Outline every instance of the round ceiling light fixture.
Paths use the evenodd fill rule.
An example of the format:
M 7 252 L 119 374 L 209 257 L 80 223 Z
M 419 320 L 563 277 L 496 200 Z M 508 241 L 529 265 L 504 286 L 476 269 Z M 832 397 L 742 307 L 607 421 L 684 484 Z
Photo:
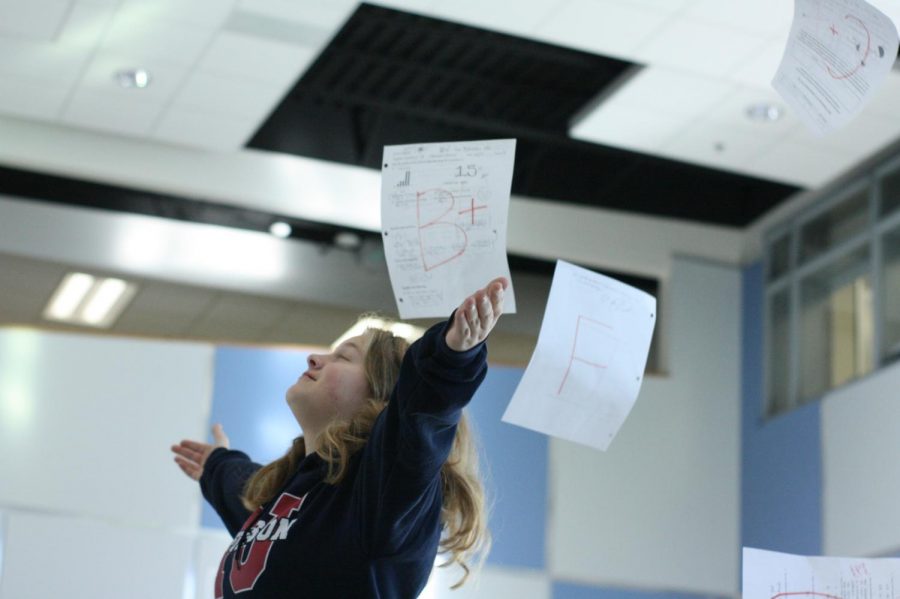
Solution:
M 780 106 L 769 103 L 762 102 L 753 104 L 746 108 L 746 113 L 747 117 L 754 121 L 763 122 L 774 122 L 782 118 L 784 111 Z
M 150 73 L 144 69 L 139 68 L 135 69 L 125 69 L 114 72 L 114 78 L 121 88 L 145 89 L 150 84 L 151 78 Z
M 276 221 L 271 224 L 269 228 L 270 233 L 275 236 L 281 238 L 287 238 L 291 235 L 292 231 L 292 227 L 288 223 L 281 221 Z

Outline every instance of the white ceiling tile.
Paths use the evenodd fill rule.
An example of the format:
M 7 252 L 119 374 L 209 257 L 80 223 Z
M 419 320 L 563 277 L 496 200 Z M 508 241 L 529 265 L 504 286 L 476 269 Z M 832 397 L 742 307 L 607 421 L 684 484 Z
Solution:
M 535 37 L 550 42 L 606 55 L 630 59 L 644 40 L 670 18 L 671 12 L 640 5 L 610 0 L 573 0 L 560 5 L 560 9 L 548 18 L 534 32 Z
M 0 0 L 0 35 L 42 41 L 52 41 L 63 26 L 72 0 L 29 0 L 25 2 L 18 0 Z
M 152 137 L 157 140 L 182 145 L 219 151 L 231 151 L 241 148 L 257 130 L 261 120 L 253 118 L 233 117 L 196 110 L 190 110 L 183 108 L 171 108 L 165 114 L 153 132 Z
M 749 159 L 754 158 L 762 151 L 776 143 L 776 139 L 756 134 L 743 128 L 731 126 L 710 120 L 693 123 L 679 135 L 669 140 L 660 150 L 661 154 L 678 160 L 695 163 L 711 167 L 741 172 Z
M 37 84 L 29 80 L 6 78 L 8 79 L 0 79 L 0 113 L 29 118 L 51 120 L 55 119 L 59 114 L 70 91 L 65 87 L 59 86 L 55 87 L 49 84 Z
M 263 120 L 278 103 L 287 91 L 287 87 L 270 84 L 264 84 L 247 79 L 209 74 L 198 70 L 187 81 L 173 102 L 176 107 L 183 107 L 237 116 L 250 117 Z
M 770 42 L 766 38 L 684 18 L 674 18 L 654 36 L 635 50 L 636 56 L 645 62 L 656 65 L 665 65 L 717 77 L 727 76 L 737 66 L 745 62 Z
M 653 151 L 685 127 L 686 123 L 684 118 L 665 114 L 654 110 L 628 105 L 624 103 L 606 103 L 581 121 L 570 133 L 572 137 L 606 145 L 644 151 Z
M 93 48 L 98 46 L 108 26 L 112 23 L 117 7 L 116 2 L 99 3 L 87 2 L 83 0 L 74 4 L 62 29 L 56 41 L 60 45 L 70 48 Z
M 695 74 L 685 71 L 662 67 L 649 67 L 640 71 L 607 100 L 608 102 L 621 103 L 634 107 L 653 109 L 666 114 L 696 118 L 721 101 L 736 89 L 735 85 L 729 82 Z
M 393 9 L 420 14 L 429 14 L 431 8 L 438 0 L 373 0 L 368 3 L 382 6 Z
M 900 114 L 900 72 L 893 70 L 887 76 L 876 90 L 873 96 L 864 109 L 864 113 L 875 114 L 886 116 L 891 116 L 895 118 Z
M 239 10 L 310 25 L 314 27 L 332 30 L 341 26 L 356 9 L 359 3 L 354 0 L 329 0 L 325 2 L 318 0 L 238 0 L 236 8 Z
M 199 62 L 198 67 L 207 71 L 279 84 L 287 84 L 295 82 L 317 55 L 311 49 L 291 44 L 260 39 L 245 35 L 229 32 L 221 32 L 216 37 Z
M 783 140 L 772 147 L 768 148 L 755 158 L 746 163 L 746 170 L 768 179 L 775 180 L 807 187 L 816 187 L 824 184 L 846 171 L 855 161 L 855 156 L 821 146 L 795 142 L 790 140 Z
M 76 81 L 83 66 L 90 56 L 90 48 L 76 50 L 48 43 L 26 41 L 0 37 L 0 74 L 64 85 L 70 85 Z
M 501 2 L 485 2 L 481 0 L 440 0 L 434 4 L 430 11 L 431 15 L 441 19 L 464 23 L 472 26 L 521 35 L 528 35 L 553 14 L 554 10 L 559 5 L 559 0 L 520 0 L 515 3 L 515 10 L 511 11 L 509 5 Z
M 194 65 L 213 38 L 214 30 L 167 19 L 139 19 L 119 12 L 109 30 L 101 47 L 103 51 L 110 52 L 125 53 L 138 59 L 163 59 L 173 63 L 187 66 Z
M 220 27 L 234 8 L 235 0 L 123 0 L 119 13 L 140 20 L 150 20 L 163 19 L 172 20 L 212 29 Z
M 671 14 L 682 11 L 688 6 L 689 6 L 699 0 L 619 0 L 625 3 L 648 7 L 657 10 L 661 10 Z
M 747 58 L 741 63 L 736 64 L 735 68 L 725 76 L 731 79 L 743 83 L 760 87 L 770 87 L 784 54 L 786 42 L 786 38 L 770 38 L 768 42 Z
M 785 38 L 791 26 L 793 18 L 794 3 L 786 0 L 698 0 L 684 10 L 685 16 L 701 21 L 707 22 L 752 34 L 768 35 L 784 34 Z
M 840 150 L 854 155 L 861 160 L 898 138 L 900 134 L 900 119 L 896 115 L 892 117 L 864 113 L 858 116 L 842 128 L 822 136 L 817 136 L 805 127 L 798 128 L 792 136 L 792 140 L 802 143 Z
M 109 52 L 97 53 L 91 62 L 78 85 L 80 89 L 103 94 L 126 101 L 149 103 L 164 103 L 170 100 L 183 85 L 189 71 L 186 67 L 169 63 L 158 59 L 141 59 L 132 55 Z M 145 88 L 123 88 L 115 81 L 115 73 L 121 70 L 134 68 L 138 66 L 147 70 L 150 75 L 150 84 Z
M 90 91 L 79 91 L 70 100 L 61 119 L 63 123 L 85 128 L 133 136 L 145 136 L 150 130 L 164 108 L 163 104 L 130 101 L 126 98 L 115 97 Z

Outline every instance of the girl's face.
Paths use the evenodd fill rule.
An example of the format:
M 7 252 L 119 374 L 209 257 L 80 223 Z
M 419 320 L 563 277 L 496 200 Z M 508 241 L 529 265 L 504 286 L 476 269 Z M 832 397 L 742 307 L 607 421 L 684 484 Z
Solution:
M 308 359 L 308 368 L 297 381 L 286 391 L 286 400 L 302 429 L 321 430 L 334 420 L 349 420 L 360 410 L 371 394 L 365 373 L 364 364 L 369 338 L 366 334 L 345 340 L 331 354 L 311 354 Z

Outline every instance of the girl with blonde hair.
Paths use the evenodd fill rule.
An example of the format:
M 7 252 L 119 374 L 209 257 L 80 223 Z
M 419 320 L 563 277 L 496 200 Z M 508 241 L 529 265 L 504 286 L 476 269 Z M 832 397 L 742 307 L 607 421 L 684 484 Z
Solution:
M 485 340 L 501 315 L 507 279 L 499 277 L 464 300 L 448 321 L 433 326 L 411 346 L 386 331 L 372 329 L 342 343 L 330 354 L 309 356 L 307 371 L 286 391 L 286 400 L 303 433 L 283 457 L 263 467 L 253 463 L 246 454 L 231 449 L 220 425 L 213 427 L 214 444 L 185 440 L 173 447 L 176 462 L 189 477 L 200 482 L 203 493 L 235 538 L 221 561 L 215 582 L 216 598 L 415 598 L 425 586 L 438 551 L 463 568 L 462 585 L 469 572 L 469 565 L 486 551 L 488 538 L 482 485 L 478 476 L 475 450 L 463 410 L 487 373 Z

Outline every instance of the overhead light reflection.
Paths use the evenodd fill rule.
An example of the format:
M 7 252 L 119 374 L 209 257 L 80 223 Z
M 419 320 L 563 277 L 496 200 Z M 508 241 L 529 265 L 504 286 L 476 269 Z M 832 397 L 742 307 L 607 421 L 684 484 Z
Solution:
M 210 277 L 219 278 L 226 275 L 231 281 L 241 276 L 250 281 L 266 283 L 280 280 L 289 271 L 283 243 L 264 234 L 210 225 L 157 222 L 141 219 L 131 223 L 124 223 L 118 227 L 112 251 L 121 270 L 133 271 L 137 269 L 147 276 L 168 278 L 175 277 L 193 282 L 209 281 Z
M 50 301 L 45 316 L 52 319 L 65 320 L 71 318 L 93 285 L 95 280 L 93 276 L 83 273 L 68 273 Z

